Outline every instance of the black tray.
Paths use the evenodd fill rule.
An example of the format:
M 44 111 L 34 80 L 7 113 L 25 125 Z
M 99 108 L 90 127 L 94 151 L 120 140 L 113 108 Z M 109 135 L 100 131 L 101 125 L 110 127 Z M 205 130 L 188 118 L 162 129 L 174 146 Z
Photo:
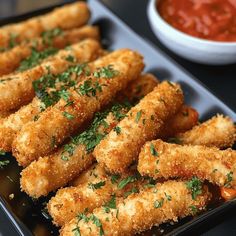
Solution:
M 208 90 L 197 80 L 151 43 L 143 39 L 128 27 L 117 17 L 97 0 L 90 0 L 89 3 L 92 13 L 91 23 L 99 25 L 102 33 L 102 40 L 105 46 L 109 49 L 115 49 L 124 47 L 137 50 L 144 56 L 146 65 L 145 71 L 154 73 L 158 78 L 162 80 L 166 79 L 180 83 L 184 91 L 186 103 L 197 109 L 200 115 L 200 119 L 204 120 L 218 113 L 222 113 L 231 117 L 236 121 L 236 114 Z M 44 203 L 47 199 L 41 199 L 35 202 L 25 194 L 20 192 L 19 183 L 19 177 L 21 169 L 9 154 L 2 159 L 8 159 L 12 162 L 2 170 L 0 170 L 0 228 L 6 227 L 11 228 L 11 235 L 39 235 L 37 236 L 57 235 L 58 231 L 51 223 L 43 209 Z M 208 211 L 194 218 L 186 218 L 182 220 L 177 224 L 172 225 L 167 223 L 160 228 L 154 231 L 158 234 L 164 230 L 164 234 L 174 235 L 189 234 L 189 230 L 192 230 L 204 222 L 210 221 L 223 212 L 231 208 L 236 206 L 236 201 L 230 201 L 223 203 L 219 203 L 216 205 L 212 205 Z M 7 23 L 20 21 L 36 15 L 42 14 L 51 10 L 53 7 L 39 10 L 22 15 L 3 20 L 0 23 L 2 25 Z M 12 223 L 8 225 L 3 225 L 3 218 L 8 220 Z M 11 201 L 8 196 L 13 193 L 14 197 Z

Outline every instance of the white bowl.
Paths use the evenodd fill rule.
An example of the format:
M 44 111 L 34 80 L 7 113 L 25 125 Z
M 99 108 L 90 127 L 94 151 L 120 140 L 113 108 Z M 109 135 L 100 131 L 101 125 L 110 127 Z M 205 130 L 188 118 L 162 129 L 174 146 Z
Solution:
M 186 34 L 176 29 L 166 22 L 160 15 L 156 7 L 156 3 L 160 0 L 149 0 L 148 9 L 147 8 L 149 21 L 152 29 L 155 34 L 164 45 L 178 55 L 195 62 L 206 64 L 215 65 L 224 65 L 229 64 L 236 63 L 236 42 L 218 42 L 202 39 L 197 38 Z

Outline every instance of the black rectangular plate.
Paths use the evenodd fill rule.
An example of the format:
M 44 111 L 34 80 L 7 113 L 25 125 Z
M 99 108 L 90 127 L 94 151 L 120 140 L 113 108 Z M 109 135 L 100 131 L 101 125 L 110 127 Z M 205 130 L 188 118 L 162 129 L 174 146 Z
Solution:
M 129 48 L 139 51 L 144 56 L 146 66 L 145 71 L 154 73 L 160 80 L 166 79 L 180 83 L 185 93 L 185 102 L 197 109 L 200 115 L 200 119 L 204 120 L 218 113 L 222 113 L 231 117 L 236 121 L 236 114 L 202 85 L 199 81 L 194 78 L 159 49 L 146 40 L 143 39 L 134 32 L 100 2 L 96 0 L 90 0 L 89 3 L 92 13 L 91 23 L 99 25 L 102 35 L 102 41 L 108 49 Z M 42 211 L 44 203 L 47 199 L 41 199 L 35 202 L 25 194 L 20 192 L 19 179 L 21 169 L 9 154 L 2 158 L 12 161 L 8 166 L 0 171 L 0 216 L 8 218 L 12 224 L 8 226 L 13 228 L 21 235 L 31 235 L 33 234 L 38 236 L 57 235 L 58 231 L 51 223 L 46 214 Z M 218 204 L 210 207 L 207 212 L 193 218 L 186 218 L 175 224 L 166 224 L 159 228 L 154 229 L 153 231 L 158 236 L 164 229 L 164 234 L 168 234 L 175 235 L 184 234 L 200 224 L 209 220 L 236 205 L 236 201 L 229 201 L 227 202 Z M 0 25 L 11 22 L 15 22 L 50 11 L 52 7 L 40 10 L 1 21 Z M 13 193 L 14 197 L 11 201 L 8 196 Z M 2 224 L 0 220 L 0 228 Z M 151 236 L 151 233 L 146 234 Z

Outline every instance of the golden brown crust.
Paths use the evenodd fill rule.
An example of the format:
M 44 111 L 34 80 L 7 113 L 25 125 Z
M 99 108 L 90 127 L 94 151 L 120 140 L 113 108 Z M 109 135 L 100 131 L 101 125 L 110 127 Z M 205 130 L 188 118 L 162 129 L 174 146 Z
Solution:
M 107 173 L 100 165 L 95 164 L 85 171 L 73 181 L 73 186 L 65 188 L 58 190 L 57 194 L 49 201 L 48 206 L 48 210 L 53 219 L 54 224 L 61 226 L 68 222 L 72 219 L 77 215 L 84 212 L 87 207 L 87 212 L 92 212 L 96 208 L 101 206 L 110 200 L 114 195 L 117 197 L 122 197 L 132 191 L 138 191 L 147 181 L 139 179 L 129 183 L 123 188 L 118 188 L 118 183 L 128 177 L 134 176 L 134 174 L 138 174 L 134 171 L 129 171 L 117 177 L 116 181 L 112 181 L 112 176 Z M 89 186 L 92 184 L 103 182 L 104 180 L 104 186 L 98 189 L 91 189 Z
M 47 195 L 51 191 L 55 190 L 58 188 L 63 186 L 84 170 L 88 168 L 94 160 L 94 157 L 90 154 L 86 152 L 85 148 L 82 144 L 78 144 L 75 149 L 72 155 L 70 155 L 68 161 L 64 161 L 61 159 L 63 152 L 64 148 L 63 147 L 53 154 L 47 157 L 43 157 L 36 161 L 32 163 L 26 168 L 22 171 L 21 186 L 22 190 L 34 197 L 39 197 L 43 195 Z M 111 111 L 105 119 L 106 127 L 102 124 L 98 128 L 99 133 L 108 133 L 117 125 L 118 121 Z M 149 80 L 147 80 L 144 87 L 141 87 L 141 91 L 138 93 L 145 95 L 153 89 L 152 85 L 153 81 L 149 84 Z M 133 85 L 139 83 L 140 80 L 143 85 L 146 78 L 144 74 L 137 79 L 133 81 Z M 130 92 L 127 99 L 131 100 L 136 97 L 136 92 Z M 122 109 L 119 114 L 123 114 L 127 113 L 128 109 Z M 51 181 L 52 178 L 55 181 Z
M 188 130 L 189 130 L 195 126 L 198 122 L 198 112 L 193 108 L 189 106 L 185 105 L 183 105 L 177 113 L 172 117 L 164 123 L 163 127 L 160 132 L 158 136 L 158 138 L 165 139 L 169 138 L 174 137 L 179 133 L 185 132 Z
M 235 172 L 236 164 L 236 151 L 229 149 L 223 151 L 216 148 L 196 145 L 179 145 L 166 143 L 160 140 L 154 140 L 145 144 L 139 155 L 138 170 L 141 175 L 147 175 L 157 179 L 163 177 L 166 179 L 178 177 L 178 178 L 187 179 L 195 176 L 202 180 L 207 180 L 220 186 L 228 185 L 235 188 L 236 186 Z M 151 145 L 155 148 L 157 155 L 153 155 Z
M 94 150 L 94 154 L 98 162 L 110 171 L 110 172 L 119 173 L 128 167 L 133 161 L 137 159 L 140 150 L 142 146 L 146 141 L 151 140 L 156 137 L 165 120 L 169 118 L 175 114 L 181 106 L 183 102 L 183 95 L 178 85 L 167 82 L 162 82 L 150 93 L 143 98 L 136 106 L 131 109 L 127 115 L 118 125 L 121 131 L 118 135 L 115 131 L 111 131 L 100 143 Z
M 6 151 L 11 151 L 12 147 L 12 143 L 14 138 L 15 137 L 17 132 L 20 131 L 23 126 L 24 125 L 29 122 L 34 120 L 35 116 L 38 116 L 41 110 L 41 103 L 39 99 L 38 98 L 34 98 L 32 102 L 24 106 L 14 113 L 4 119 L 0 120 L 0 148 Z M 78 46 L 78 49 L 87 51 L 87 53 L 85 56 L 84 52 L 80 57 L 80 62 L 88 62 L 86 61 L 95 59 L 95 56 L 99 54 L 100 48 L 98 44 L 94 41 L 84 41 L 86 42 L 80 44 L 80 46 Z M 84 45 L 91 46 L 91 48 L 84 47 L 86 46 Z M 74 78 L 78 80 L 81 78 Z
M 43 41 L 43 38 L 39 37 L 41 38 L 36 38 L 28 42 L 23 43 L 6 52 L 0 53 L 0 76 L 11 73 L 18 68 L 22 60 L 26 59 L 27 57 L 31 55 L 32 51 L 32 47 L 38 51 L 42 51 L 46 49 L 49 45 Z M 99 40 L 99 32 L 97 27 L 93 26 L 86 26 L 74 29 L 66 31 L 64 31 L 59 35 L 54 37 L 52 41 L 52 47 L 59 49 L 61 49 L 67 46 L 78 42 L 86 38 L 91 38 Z
M 93 215 L 100 220 L 104 234 L 105 235 L 117 235 L 115 236 L 133 235 L 149 229 L 154 225 L 158 226 L 162 223 L 170 221 L 178 221 L 178 219 L 193 214 L 192 208 L 201 209 L 205 207 L 211 196 L 206 187 L 204 187 L 203 193 L 198 196 L 196 200 L 193 200 L 190 192 L 187 188 L 185 182 L 168 181 L 162 184 L 157 184 L 154 188 L 146 189 L 139 193 L 130 195 L 127 199 L 119 201 L 115 209 L 111 209 L 108 213 L 105 212 L 103 207 L 93 210 Z M 73 235 L 76 228 L 80 230 L 81 235 L 98 235 L 101 228 L 95 225 L 91 219 L 87 223 L 83 220 L 78 222 L 78 218 L 74 218 L 63 227 L 60 233 L 61 236 L 66 236 Z M 170 196 L 171 200 L 168 200 L 166 196 Z M 158 208 L 158 203 L 163 202 Z
M 86 121 L 92 118 L 94 112 L 98 111 L 112 100 L 118 91 L 124 89 L 128 82 L 138 77 L 142 70 L 144 65 L 143 64 L 142 57 L 136 52 L 126 49 L 120 49 L 88 65 L 92 68 L 96 68 L 106 66 L 112 64 L 114 70 L 119 71 L 113 78 L 108 79 L 103 77 L 95 78 L 92 76 L 82 82 L 77 84 L 77 87 L 83 86 L 85 81 L 91 81 L 92 77 L 95 82 L 97 80 L 102 87 L 102 91 L 98 90 L 96 96 L 89 96 L 81 94 L 72 89 L 68 90 L 70 94 L 70 101 L 73 101 L 73 104 L 69 106 L 65 106 L 67 102 L 62 99 L 55 105 L 47 109 L 36 122 L 31 122 L 25 125 L 18 134 L 13 144 L 13 153 L 20 165 L 26 166 L 41 156 L 46 155 L 53 151 L 56 148 L 51 146 L 52 136 L 56 145 L 61 144 L 67 137 L 71 135 Z M 65 116 L 65 112 L 70 114 L 73 118 L 69 119 Z
M 217 115 L 206 121 L 204 122 L 195 127 L 191 130 L 182 134 L 177 135 L 177 136 L 183 144 L 202 145 L 215 147 L 222 148 L 231 147 L 234 143 L 236 139 L 236 129 L 234 123 L 231 118 L 221 115 Z
M 87 22 L 90 16 L 90 12 L 86 3 L 80 1 L 75 3 L 69 4 L 55 9 L 51 12 L 42 16 L 34 17 L 28 20 L 19 23 L 7 25 L 0 28 L 0 47 L 8 47 L 8 46 L 13 34 L 17 43 L 40 36 L 42 32 L 56 28 L 65 29 L 70 29 L 82 26 Z
M 42 76 L 48 73 L 48 68 L 50 68 L 50 73 L 55 74 L 55 75 L 61 73 L 67 69 L 72 63 L 67 60 L 66 59 L 68 55 L 72 55 L 79 62 L 91 61 L 93 59 L 97 58 L 100 52 L 100 46 L 98 42 L 92 39 L 88 39 L 76 44 L 72 45 L 69 50 L 60 50 L 56 55 L 51 57 L 41 64 L 31 69 L 24 72 L 18 72 L 20 73 L 6 75 L 1 77 L 0 90 L 0 111 L 7 111 L 19 108 L 24 105 L 30 102 L 33 98 L 35 94 L 33 89 L 32 82 L 38 79 Z

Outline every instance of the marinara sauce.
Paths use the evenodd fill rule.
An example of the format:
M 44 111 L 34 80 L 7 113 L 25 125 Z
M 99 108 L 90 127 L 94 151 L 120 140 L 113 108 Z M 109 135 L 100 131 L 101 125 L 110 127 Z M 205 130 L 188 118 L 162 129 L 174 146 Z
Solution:
M 196 37 L 215 41 L 236 42 L 236 0 L 162 0 L 158 2 L 157 7 L 160 14 L 164 20 L 177 29 L 185 33 Z

